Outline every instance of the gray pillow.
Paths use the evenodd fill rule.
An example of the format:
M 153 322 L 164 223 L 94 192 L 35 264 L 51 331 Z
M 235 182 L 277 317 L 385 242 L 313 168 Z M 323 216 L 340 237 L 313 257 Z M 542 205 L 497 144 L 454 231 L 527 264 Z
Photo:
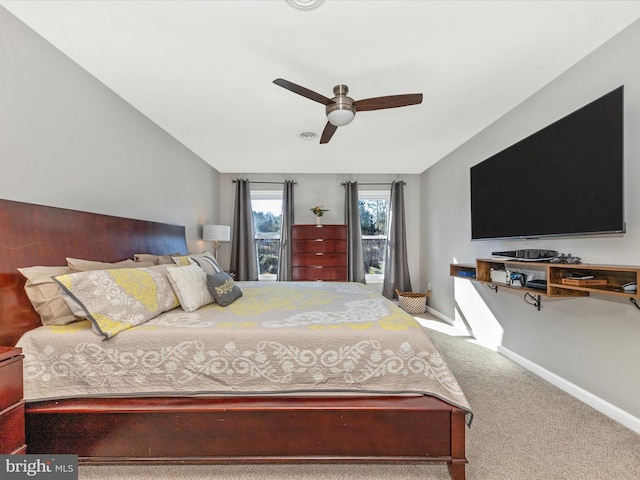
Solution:
M 225 272 L 219 272 L 214 274 L 207 274 L 207 286 L 216 303 L 224 307 L 229 305 L 243 294 L 240 288 L 236 284 L 230 275 Z
M 199 265 L 207 274 L 213 274 L 223 272 L 223 270 L 220 266 L 215 258 L 210 255 L 202 254 L 204 255 L 195 255 L 188 257 L 193 261 Z

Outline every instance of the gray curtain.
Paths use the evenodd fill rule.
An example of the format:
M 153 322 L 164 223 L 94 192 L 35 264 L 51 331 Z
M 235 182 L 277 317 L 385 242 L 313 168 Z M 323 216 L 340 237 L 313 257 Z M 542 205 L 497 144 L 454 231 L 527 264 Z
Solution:
M 236 179 L 236 190 L 234 219 L 232 233 L 231 257 L 230 266 L 231 272 L 235 274 L 235 279 L 241 281 L 251 281 L 258 280 L 258 276 L 259 272 L 258 267 L 253 224 L 251 199 L 250 190 L 250 182 L 246 179 Z
M 283 189 L 280 237 L 280 242 L 277 280 L 282 281 L 292 281 L 291 266 L 291 245 L 290 241 L 291 235 L 291 227 L 294 223 L 294 188 L 295 182 L 290 180 L 285 180 Z
M 365 271 L 361 229 L 360 214 L 358 195 L 358 187 L 357 182 L 345 182 L 345 222 L 347 226 L 347 281 L 365 283 Z
M 393 182 L 391 188 L 391 194 L 388 212 L 388 227 L 387 244 L 385 252 L 385 267 L 383 289 L 382 293 L 387 298 L 392 299 L 396 297 L 395 288 L 403 292 L 412 290 L 407 260 L 406 249 L 405 209 L 404 200 L 404 182 Z

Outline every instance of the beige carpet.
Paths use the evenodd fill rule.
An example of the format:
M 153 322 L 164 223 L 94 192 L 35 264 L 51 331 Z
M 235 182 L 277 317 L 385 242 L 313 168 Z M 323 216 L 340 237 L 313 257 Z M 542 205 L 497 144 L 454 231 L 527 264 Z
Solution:
M 424 315 L 422 320 L 462 386 L 474 411 L 475 419 L 467 434 L 467 480 L 638 480 L 640 476 L 640 436 L 622 426 L 496 353 L 479 346 L 429 315 Z M 383 465 L 321 464 L 317 465 L 195 465 L 173 466 L 94 466 L 80 467 L 79 478 L 83 480 L 147 480 L 170 479 L 199 480 L 209 479 L 230 480 L 335 480 L 339 479 L 358 480 L 446 480 L 450 478 L 446 466 L 417 464 Z

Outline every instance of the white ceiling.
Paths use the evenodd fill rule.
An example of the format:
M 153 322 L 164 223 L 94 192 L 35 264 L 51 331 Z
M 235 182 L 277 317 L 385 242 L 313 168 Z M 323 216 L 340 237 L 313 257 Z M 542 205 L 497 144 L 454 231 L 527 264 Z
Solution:
M 420 173 L 473 136 L 640 17 L 640 1 L 477 1 L 327 0 L 312 11 L 296 9 L 284 0 L 140 1 L 0 1 L 3 6 L 182 143 L 221 172 L 248 173 Z M 424 93 L 422 105 L 358 113 L 352 124 L 339 128 L 328 145 L 317 143 L 326 122 L 324 106 L 272 84 L 278 76 L 332 98 L 333 85 L 346 83 L 354 100 L 394 94 Z M 300 140 L 300 132 L 317 132 L 317 141 Z

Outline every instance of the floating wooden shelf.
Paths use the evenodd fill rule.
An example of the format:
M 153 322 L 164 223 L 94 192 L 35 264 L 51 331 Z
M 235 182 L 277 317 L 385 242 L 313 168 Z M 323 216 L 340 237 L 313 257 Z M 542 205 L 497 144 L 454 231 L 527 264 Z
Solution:
M 524 262 L 515 260 L 495 259 L 477 259 L 475 264 L 466 263 L 458 264 L 450 264 L 450 275 L 456 277 L 490 285 L 493 289 L 504 288 L 519 290 L 534 296 L 561 297 L 573 297 L 588 296 L 592 293 L 611 295 L 627 298 L 637 306 L 635 302 L 638 297 L 638 291 L 625 291 L 622 286 L 631 283 L 637 283 L 640 272 L 640 266 L 609 265 L 591 264 L 568 264 L 544 262 Z M 492 270 L 503 270 L 513 272 L 539 272 L 548 282 L 545 290 L 518 285 L 496 282 L 491 277 Z M 577 276 L 594 277 L 588 280 L 580 281 L 568 277 Z

